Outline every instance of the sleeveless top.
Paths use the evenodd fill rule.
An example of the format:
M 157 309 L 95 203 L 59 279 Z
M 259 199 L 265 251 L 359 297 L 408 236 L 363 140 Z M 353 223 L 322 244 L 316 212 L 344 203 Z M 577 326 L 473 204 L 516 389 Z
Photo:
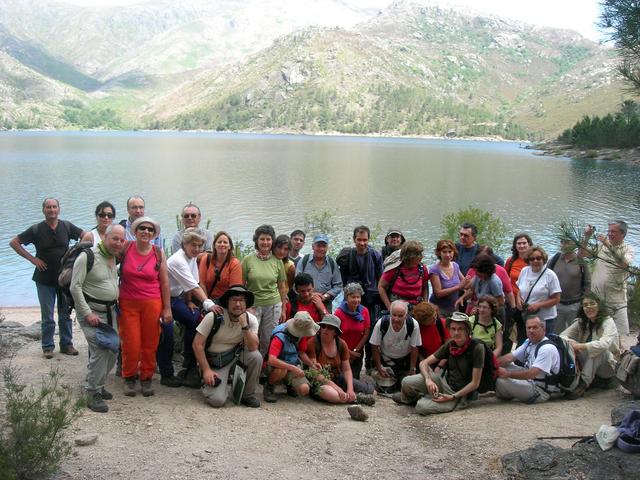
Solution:
M 124 255 L 120 280 L 120 299 L 135 300 L 147 300 L 161 298 L 161 294 L 159 276 L 159 272 L 156 268 L 157 260 L 155 246 L 152 246 L 152 250 L 146 255 L 139 254 L 136 247 L 135 242 L 129 245 Z

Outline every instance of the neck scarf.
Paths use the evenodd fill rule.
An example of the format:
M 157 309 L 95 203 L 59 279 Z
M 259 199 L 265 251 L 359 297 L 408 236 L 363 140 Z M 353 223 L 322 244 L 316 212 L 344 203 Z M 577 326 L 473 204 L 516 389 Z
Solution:
M 343 301 L 340 306 L 339 308 L 347 315 L 354 319 L 354 320 L 358 322 L 362 322 L 364 320 L 363 313 L 363 305 L 359 304 L 355 312 L 351 311 L 347 305 L 347 301 Z
M 104 241 L 100 241 L 97 246 L 100 253 L 100 254 L 106 258 L 111 258 L 112 256 L 108 251 L 104 245 Z
M 449 345 L 449 349 L 450 355 L 456 357 L 461 355 L 465 353 L 471 344 L 471 337 L 469 337 L 462 346 L 458 347 L 454 341 L 452 340 Z

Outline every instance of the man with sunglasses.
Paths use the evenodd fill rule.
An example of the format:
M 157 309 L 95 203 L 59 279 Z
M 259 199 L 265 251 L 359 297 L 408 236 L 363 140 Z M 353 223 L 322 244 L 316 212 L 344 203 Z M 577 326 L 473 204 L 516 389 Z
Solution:
M 204 251 L 212 251 L 214 237 L 212 233 L 199 227 L 201 220 L 201 212 L 199 207 L 191 202 L 190 202 L 184 206 L 182 210 L 181 217 L 183 228 L 176 232 L 172 240 L 172 253 L 176 252 L 181 248 L 182 236 L 183 231 L 188 228 L 200 228 L 206 235 L 206 240 L 204 246 Z
M 128 218 L 120 221 L 119 224 L 125 228 L 125 239 L 128 241 L 136 241 L 135 233 L 131 231 L 131 224 L 138 218 L 145 216 L 145 201 L 140 195 L 136 195 L 128 198 L 127 203 L 127 208 Z M 159 249 L 163 249 L 163 239 L 159 234 L 151 243 Z
M 60 338 L 60 352 L 69 355 L 78 355 L 78 351 L 74 347 L 72 341 L 72 321 L 70 315 L 70 311 L 58 284 L 58 278 L 61 267 L 61 260 L 68 248 L 70 240 L 79 240 L 86 233 L 69 221 L 59 219 L 60 206 L 58 200 L 54 198 L 45 198 L 42 204 L 42 211 L 46 220 L 32 226 L 12 239 L 9 244 L 17 254 L 31 262 L 36 267 L 32 278 L 36 285 L 41 311 L 42 348 L 45 358 L 49 359 L 53 357 L 55 325 L 54 316 L 54 308 L 57 300 L 59 334 Z M 36 253 L 35 257 L 23 247 L 29 244 L 34 244 Z

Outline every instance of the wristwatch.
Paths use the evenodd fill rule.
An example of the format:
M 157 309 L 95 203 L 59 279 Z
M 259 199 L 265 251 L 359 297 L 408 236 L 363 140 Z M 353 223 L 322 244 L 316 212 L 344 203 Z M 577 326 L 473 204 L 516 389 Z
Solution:
M 241 327 L 241 330 L 249 330 L 249 326 L 247 325 L 243 327 Z
M 452 397 L 454 400 L 457 399 L 455 392 L 454 394 L 453 392 Z

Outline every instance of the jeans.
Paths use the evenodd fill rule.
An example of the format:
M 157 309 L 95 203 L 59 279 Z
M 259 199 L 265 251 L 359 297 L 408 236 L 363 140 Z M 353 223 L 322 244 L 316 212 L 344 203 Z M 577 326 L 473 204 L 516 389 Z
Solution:
M 195 336 L 200 317 L 200 309 L 191 310 L 181 297 L 171 297 L 171 306 L 173 318 L 184 326 L 183 348 L 184 368 L 191 368 L 196 366 L 196 362 L 192 347 L 193 340 Z M 157 362 L 161 375 L 172 376 L 174 372 L 172 360 L 174 349 L 174 328 L 173 323 L 169 324 L 162 323 L 162 334 L 157 351 Z
M 41 309 L 41 318 L 42 350 L 53 350 L 55 346 L 54 339 L 55 330 L 54 309 L 57 298 L 58 322 L 60 345 L 61 348 L 73 345 L 72 340 L 72 321 L 69 312 L 68 305 L 59 287 L 47 285 L 36 282 L 37 293 Z

